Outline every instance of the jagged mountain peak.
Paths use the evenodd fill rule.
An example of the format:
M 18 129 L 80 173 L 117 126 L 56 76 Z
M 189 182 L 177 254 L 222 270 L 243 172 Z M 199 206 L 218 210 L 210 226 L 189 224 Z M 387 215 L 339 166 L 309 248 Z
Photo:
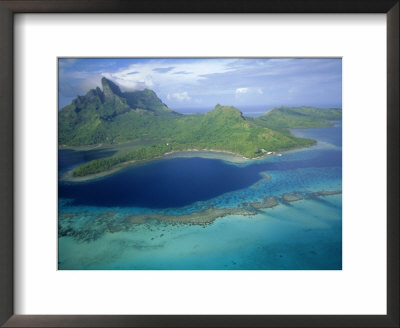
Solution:
M 180 115 L 180 114 L 168 108 L 157 95 L 154 91 L 150 89 L 122 92 L 118 85 L 114 82 L 104 76 L 101 80 L 101 88 L 97 87 L 88 91 L 85 96 L 78 96 L 73 100 L 71 104 L 64 107 L 61 112 L 65 109 L 67 111 L 73 111 L 81 116 L 82 113 L 87 121 L 91 119 L 95 120 L 98 117 L 103 120 L 109 120 L 113 119 L 119 115 L 132 111 L 144 114 L 159 115 Z M 78 116 L 76 119 L 79 120 Z
M 104 77 L 101 80 L 104 96 L 107 98 L 111 97 L 115 95 L 120 96 L 122 96 L 122 93 L 118 85 L 116 84 L 112 81 Z

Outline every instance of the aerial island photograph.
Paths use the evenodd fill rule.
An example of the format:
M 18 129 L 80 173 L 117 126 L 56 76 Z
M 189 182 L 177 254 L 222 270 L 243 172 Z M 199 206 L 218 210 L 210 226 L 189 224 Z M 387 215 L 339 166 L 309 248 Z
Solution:
M 58 58 L 58 270 L 342 270 L 342 58 L 234 58 L 178 58 Z

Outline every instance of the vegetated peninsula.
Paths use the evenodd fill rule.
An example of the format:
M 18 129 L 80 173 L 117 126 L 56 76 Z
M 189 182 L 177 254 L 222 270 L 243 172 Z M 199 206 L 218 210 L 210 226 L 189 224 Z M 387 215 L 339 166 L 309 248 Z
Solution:
M 84 177 L 115 170 L 129 163 L 154 159 L 171 152 L 190 150 L 226 151 L 251 159 L 259 157 L 268 152 L 279 151 L 310 146 L 317 142 L 314 140 L 295 137 L 289 132 L 288 128 L 304 128 L 330 125 L 331 120 L 341 119 L 341 109 L 320 109 L 309 107 L 290 108 L 286 107 L 275 108 L 258 118 L 246 118 L 236 107 L 216 105 L 215 108 L 204 114 L 184 115 L 170 109 L 159 99 L 154 91 L 147 89 L 140 91 L 122 92 L 118 86 L 106 78 L 102 78 L 102 90 L 98 88 L 90 90 L 85 96 L 79 96 L 59 111 L 59 146 L 113 145 L 136 141 L 136 145 L 124 152 L 119 152 L 113 156 L 91 161 L 80 166 L 73 171 L 73 177 Z M 139 145 L 145 141 L 145 145 Z
M 253 122 L 258 125 L 278 131 L 288 133 L 287 129 L 298 128 L 309 128 L 324 127 L 332 125 L 330 121 L 342 119 L 342 109 L 321 109 L 313 107 L 308 107 L 304 106 L 300 107 L 291 107 L 281 106 L 283 107 L 274 108 L 258 118 L 253 119 Z

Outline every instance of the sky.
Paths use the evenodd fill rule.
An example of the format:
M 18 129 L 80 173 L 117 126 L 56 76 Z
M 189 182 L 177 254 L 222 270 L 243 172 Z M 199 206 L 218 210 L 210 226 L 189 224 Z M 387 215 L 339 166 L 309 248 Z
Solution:
M 101 78 L 105 77 L 113 81 L 124 91 L 152 89 L 169 108 L 184 112 L 210 110 L 217 104 L 234 106 L 245 111 L 269 109 L 278 106 L 312 106 L 325 108 L 329 107 L 342 108 L 342 62 L 340 58 L 141 58 L 60 58 L 58 63 L 59 67 L 59 109 L 69 104 L 76 96 L 86 94 L 89 90 L 101 85 Z

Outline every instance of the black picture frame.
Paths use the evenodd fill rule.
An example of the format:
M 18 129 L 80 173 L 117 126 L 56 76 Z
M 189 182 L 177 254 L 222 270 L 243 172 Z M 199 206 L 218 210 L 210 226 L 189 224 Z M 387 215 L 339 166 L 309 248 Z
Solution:
M 399 136 L 399 0 L 205 0 L 201 1 L 167 0 L 32 0 L 0 0 L 0 195 L 0 324 L 6 327 L 198 327 L 333 327 L 399 327 Z M 385 13 L 387 17 L 387 315 L 267 315 L 235 316 L 215 315 L 211 316 L 163 315 L 116 315 L 14 315 L 13 280 L 13 219 L 14 197 L 13 178 L 14 174 L 13 151 L 13 92 L 14 88 L 13 83 L 13 18 L 15 13 Z

